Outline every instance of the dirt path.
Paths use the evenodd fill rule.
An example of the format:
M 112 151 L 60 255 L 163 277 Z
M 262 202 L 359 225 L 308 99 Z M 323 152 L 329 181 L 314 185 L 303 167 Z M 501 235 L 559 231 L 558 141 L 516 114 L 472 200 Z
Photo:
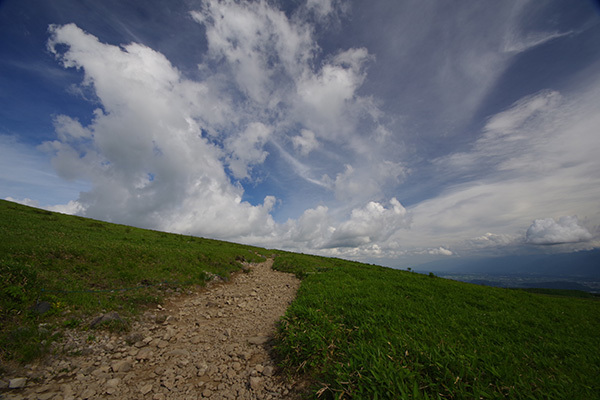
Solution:
M 275 325 L 295 296 L 299 282 L 293 275 L 271 270 L 272 259 L 263 263 L 251 266 L 249 273 L 239 273 L 227 284 L 219 284 L 194 294 L 176 295 L 163 305 L 145 313 L 127 336 L 120 337 L 97 331 L 79 332 L 67 340 L 70 347 L 83 355 L 52 360 L 49 365 L 30 367 L 25 388 L 11 390 L 0 396 L 9 399 L 95 399 L 99 398 L 156 399 L 267 399 L 296 398 L 293 383 L 285 382 L 270 356 L 270 342 L 275 331 Z M 98 336 L 89 341 L 91 333 Z

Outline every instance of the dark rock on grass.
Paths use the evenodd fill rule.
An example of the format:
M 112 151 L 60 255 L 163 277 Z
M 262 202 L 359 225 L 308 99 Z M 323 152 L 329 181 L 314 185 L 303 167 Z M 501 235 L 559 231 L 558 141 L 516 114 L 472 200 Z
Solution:
M 35 312 L 39 314 L 43 314 L 51 310 L 52 307 L 50 303 L 45 301 L 40 301 L 42 302 L 38 302 L 33 306 L 30 309 Z
M 103 324 L 114 321 L 119 322 L 124 322 L 124 321 L 119 315 L 117 312 L 113 311 L 96 317 L 90 323 L 90 328 L 94 328 L 102 324 Z

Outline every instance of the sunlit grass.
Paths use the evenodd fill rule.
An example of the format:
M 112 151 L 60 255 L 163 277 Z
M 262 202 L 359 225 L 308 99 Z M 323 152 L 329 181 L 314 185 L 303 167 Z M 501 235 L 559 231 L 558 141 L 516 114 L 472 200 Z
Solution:
M 165 294 L 192 285 L 203 285 L 212 274 L 227 278 L 231 272 L 240 269 L 240 261 L 260 261 L 276 252 L 275 268 L 294 273 L 303 279 L 297 298 L 288 310 L 279 328 L 276 350 L 287 372 L 303 374 L 314 382 L 313 395 L 322 398 L 383 399 L 471 399 L 486 398 L 551 399 L 596 399 L 600 390 L 600 302 L 595 298 L 576 298 L 578 293 L 542 290 L 542 294 L 478 286 L 414 273 L 335 259 L 288 253 L 187 236 L 150 231 L 58 214 L 0 201 L 0 360 L 28 361 L 45 354 L 64 329 L 88 330 L 90 317 L 115 309 L 126 319 L 106 328 L 115 331 L 127 330 L 127 318 L 146 306 L 161 301 Z M 41 301 L 51 304 L 50 312 L 39 314 L 29 308 Z M 93 342 L 97 335 L 91 330 L 86 336 Z
M 555 399 L 597 399 L 600 392 L 600 301 L 539 295 L 522 291 L 484 287 L 408 272 L 332 259 L 286 254 L 276 259 L 275 267 L 304 277 L 297 299 L 288 310 L 280 329 L 277 349 L 288 371 L 306 374 L 317 382 L 315 389 L 324 398 L 382 399 L 435 398 L 474 399 L 484 398 Z

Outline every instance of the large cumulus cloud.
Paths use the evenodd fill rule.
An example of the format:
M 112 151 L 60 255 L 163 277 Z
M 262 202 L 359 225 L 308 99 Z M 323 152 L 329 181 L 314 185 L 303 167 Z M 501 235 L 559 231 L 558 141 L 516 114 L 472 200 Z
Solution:
M 89 217 L 163 230 L 277 246 L 300 246 L 307 249 L 370 245 L 407 226 L 406 209 L 394 198 L 388 208 L 373 199 L 381 198 L 380 184 L 390 179 L 399 179 L 406 172 L 400 163 L 381 159 L 378 173 L 360 172 L 372 182 L 362 188 L 360 196 L 351 195 L 343 208 L 332 210 L 325 206 L 310 207 L 297 219 L 278 225 L 271 216 L 278 199 L 268 194 L 256 204 L 244 201 L 245 184 L 257 185 L 261 180 L 255 174 L 271 155 L 268 146 L 293 167 L 303 179 L 336 194 L 356 192 L 352 179 L 358 176 L 348 164 L 339 164 L 347 170 L 335 180 L 314 174 L 298 160 L 309 158 L 322 147 L 323 141 L 340 143 L 346 152 L 366 152 L 359 144 L 364 136 L 376 136 L 386 129 L 378 119 L 381 114 L 372 99 L 356 94 L 365 77 L 364 65 L 372 58 L 364 48 L 348 49 L 322 58 L 309 23 L 291 19 L 265 2 L 208 1 L 190 15 L 193 20 L 204 26 L 209 50 L 194 79 L 187 77 L 162 54 L 142 44 L 108 44 L 73 24 L 50 27 L 47 47 L 64 68 L 78 68 L 84 75 L 80 88 L 98 106 L 86 124 L 68 114 L 54 117 L 56 140 L 46 142 L 39 147 L 53 155 L 52 164 L 59 175 L 65 179 L 86 181 L 92 184 L 68 209 Z M 332 3 L 325 7 L 308 7 L 304 12 L 317 13 L 321 21 L 337 7 Z M 364 120 L 370 120 L 372 130 L 364 132 Z
M 526 235 L 526 239 L 527 243 L 546 245 L 582 242 L 592 239 L 591 233 L 584 227 L 580 225 L 577 216 L 564 216 L 556 220 L 552 218 L 536 219 L 527 230 Z

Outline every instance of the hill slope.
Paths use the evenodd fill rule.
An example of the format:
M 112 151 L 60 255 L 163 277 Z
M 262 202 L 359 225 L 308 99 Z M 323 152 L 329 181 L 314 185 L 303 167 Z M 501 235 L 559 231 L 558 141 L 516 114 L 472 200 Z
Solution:
M 375 398 L 449 398 L 462 399 L 485 398 L 566 398 L 595 399 L 600 397 L 600 336 L 600 302 L 594 299 L 578 299 L 534 294 L 523 291 L 486 287 L 397 270 L 332 259 L 307 258 L 289 254 L 277 257 L 275 267 L 304 277 L 297 299 L 289 309 L 280 330 L 280 351 L 285 365 L 302 371 L 321 383 L 320 392 L 330 398 L 370 399 Z
M 600 369 L 600 302 L 596 300 L 549 296 L 520 291 L 484 287 L 380 267 L 333 259 L 268 250 L 203 239 L 143 230 L 48 212 L 0 201 L 0 289 L 1 321 L 0 344 L 3 358 L 29 359 L 44 350 L 40 346 L 55 328 L 77 326 L 84 317 L 100 310 L 118 309 L 122 312 L 135 313 L 139 306 L 154 302 L 170 288 L 188 284 L 203 284 L 212 273 L 223 276 L 239 268 L 241 260 L 257 261 L 276 253 L 274 268 L 295 274 L 303 280 L 297 297 L 280 324 L 276 348 L 282 363 L 290 373 L 302 373 L 316 383 L 313 390 L 323 398 L 587 398 L 598 398 Z M 46 301 L 53 307 L 45 315 L 28 309 L 38 301 Z M 40 329 L 40 323 L 51 324 L 53 329 Z

